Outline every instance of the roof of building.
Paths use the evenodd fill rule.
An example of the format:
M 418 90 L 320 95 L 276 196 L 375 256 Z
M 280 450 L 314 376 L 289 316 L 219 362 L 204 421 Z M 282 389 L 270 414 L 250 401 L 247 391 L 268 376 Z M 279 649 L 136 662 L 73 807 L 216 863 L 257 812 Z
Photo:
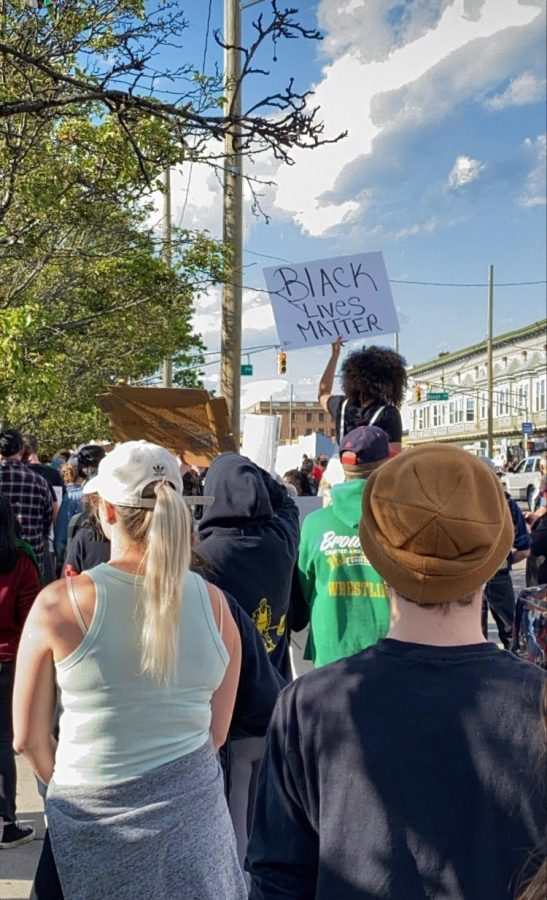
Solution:
M 468 357 L 476 353 L 485 352 L 487 347 L 487 340 L 485 339 L 479 343 L 469 346 L 453 352 L 442 353 L 433 359 L 423 363 L 410 367 L 409 372 L 412 376 L 454 361 Z M 546 333 L 547 325 L 547 319 L 545 319 L 526 326 L 520 329 L 505 333 L 497 336 L 493 338 L 493 347 L 513 342 L 517 339 L 521 339 L 532 336 L 536 334 Z

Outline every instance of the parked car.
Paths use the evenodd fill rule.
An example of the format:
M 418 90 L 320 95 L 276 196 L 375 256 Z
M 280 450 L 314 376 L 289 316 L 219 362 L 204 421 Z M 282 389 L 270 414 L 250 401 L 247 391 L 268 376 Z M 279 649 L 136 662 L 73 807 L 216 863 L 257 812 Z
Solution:
M 533 509 L 539 489 L 540 477 L 540 455 L 531 455 L 521 461 L 513 472 L 508 472 L 503 475 L 501 480 L 504 485 L 506 490 L 514 500 L 523 500 L 527 502 L 529 509 Z

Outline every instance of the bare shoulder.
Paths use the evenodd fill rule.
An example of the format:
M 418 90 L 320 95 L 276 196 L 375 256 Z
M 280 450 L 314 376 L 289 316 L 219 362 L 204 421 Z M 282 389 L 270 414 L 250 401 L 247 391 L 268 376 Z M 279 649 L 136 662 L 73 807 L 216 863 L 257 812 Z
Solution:
M 64 579 L 59 579 L 46 586 L 38 595 L 35 602 L 34 607 L 47 614 L 54 614 L 63 606 L 67 598 L 67 589 Z
M 45 587 L 36 598 L 35 605 L 38 613 L 40 613 L 53 623 L 64 620 L 68 617 L 73 618 L 70 610 L 69 589 L 66 577 L 55 581 Z M 93 581 L 86 575 L 79 575 L 71 578 L 72 585 L 77 593 L 78 603 L 86 606 L 86 601 L 91 599 L 94 594 Z

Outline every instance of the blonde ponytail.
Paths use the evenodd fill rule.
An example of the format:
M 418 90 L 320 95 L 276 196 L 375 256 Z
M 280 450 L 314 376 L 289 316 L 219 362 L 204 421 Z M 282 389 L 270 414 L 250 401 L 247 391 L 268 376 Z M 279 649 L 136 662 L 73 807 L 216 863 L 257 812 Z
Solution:
M 141 634 L 141 671 L 148 674 L 158 682 L 168 682 L 176 670 L 178 645 L 178 626 L 181 611 L 183 586 L 189 570 L 191 557 L 191 518 L 185 503 L 169 484 L 161 482 L 155 486 L 156 500 L 153 510 L 116 508 L 117 514 L 124 529 L 132 541 L 146 541 L 146 549 L 143 560 L 144 568 L 144 583 L 140 592 L 142 621 Z

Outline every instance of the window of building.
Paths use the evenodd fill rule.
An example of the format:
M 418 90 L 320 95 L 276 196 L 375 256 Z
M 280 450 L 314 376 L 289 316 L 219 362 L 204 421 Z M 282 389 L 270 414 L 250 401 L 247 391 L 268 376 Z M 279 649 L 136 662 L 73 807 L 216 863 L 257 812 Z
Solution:
M 312 413 L 308 412 L 306 414 L 306 422 L 311 423 L 312 421 Z
M 539 412 L 546 410 L 546 380 L 545 376 L 538 379 L 535 385 L 535 411 Z
M 521 382 L 516 386 L 515 393 L 515 407 L 513 411 L 516 416 L 524 416 L 528 415 L 530 410 L 529 403 L 529 382 Z
M 307 437 L 308 436 L 312 434 L 312 430 L 311 428 L 307 428 L 305 433 Z
M 497 392 L 497 416 L 505 416 L 509 415 L 510 405 L 510 390 L 508 385 L 501 385 Z
M 466 397 L 465 416 L 465 422 L 475 422 L 475 398 L 471 397 Z
M 463 398 L 464 397 L 460 396 L 455 399 L 449 402 L 449 424 L 451 425 L 463 422 Z
M 295 411 L 292 411 L 291 414 L 291 422 L 295 422 L 296 420 L 296 415 Z
M 325 421 L 325 413 L 323 412 L 319 412 L 318 417 L 320 423 L 321 421 L 321 423 Z
M 480 396 L 480 419 L 486 419 L 488 414 L 487 393 L 483 391 Z
M 416 408 L 412 409 L 412 430 L 416 430 L 417 429 L 417 425 L 418 419 L 417 412 L 418 412 Z
M 291 430 L 291 437 L 294 439 L 296 436 L 296 430 L 297 429 L 293 428 Z
M 319 428 L 318 431 L 319 434 L 324 434 L 324 430 L 323 428 Z
M 440 412 L 440 408 L 439 404 L 434 403 L 432 407 L 432 421 L 433 427 L 437 427 L 441 425 Z

